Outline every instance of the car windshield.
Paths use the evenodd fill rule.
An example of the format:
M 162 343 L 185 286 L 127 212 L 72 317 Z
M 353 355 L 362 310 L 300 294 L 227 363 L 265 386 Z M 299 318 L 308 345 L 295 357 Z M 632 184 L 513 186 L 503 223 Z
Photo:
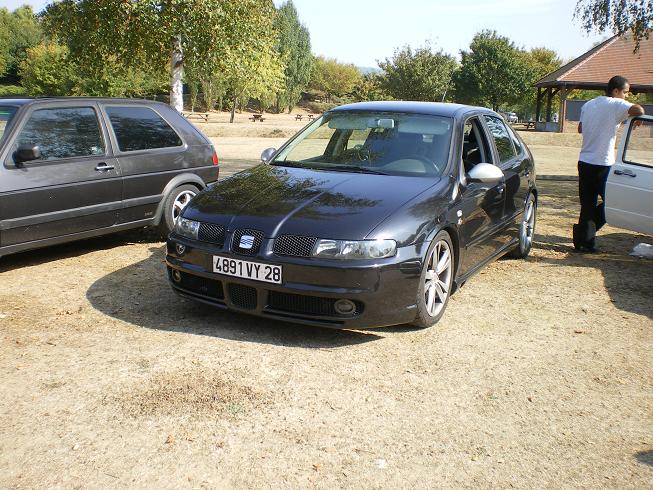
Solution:
M 453 120 L 444 117 L 412 114 L 335 111 L 326 114 L 311 125 L 278 154 L 271 164 L 281 166 L 294 166 L 316 169 L 389 175 L 440 176 L 444 170 L 448 161 Z
M 0 140 L 3 136 L 6 128 L 13 117 L 18 108 L 14 106 L 0 106 Z

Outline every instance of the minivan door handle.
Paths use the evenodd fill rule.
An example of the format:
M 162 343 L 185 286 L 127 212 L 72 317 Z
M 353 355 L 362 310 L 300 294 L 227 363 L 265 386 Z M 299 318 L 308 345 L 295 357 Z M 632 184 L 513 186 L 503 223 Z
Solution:
M 111 170 L 113 170 L 115 167 L 113 165 L 109 165 L 103 162 L 101 163 L 99 163 L 95 168 L 96 171 L 105 172 Z
M 636 174 L 632 171 L 628 169 L 620 170 L 622 169 L 615 169 L 614 172 L 615 175 L 622 175 L 632 177 L 636 177 Z

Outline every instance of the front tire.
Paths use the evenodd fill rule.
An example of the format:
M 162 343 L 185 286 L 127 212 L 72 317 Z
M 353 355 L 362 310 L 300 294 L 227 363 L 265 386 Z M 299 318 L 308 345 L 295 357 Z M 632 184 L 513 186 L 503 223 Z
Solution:
M 188 184 L 175 187 L 168 195 L 165 200 L 159 227 L 159 232 L 164 240 L 174 227 L 175 221 L 181 214 L 186 206 L 195 195 L 199 192 L 197 187 Z
M 445 231 L 441 231 L 436 235 L 428 249 L 422 270 L 417 295 L 417 315 L 413 325 L 422 328 L 427 328 L 436 324 L 443 315 L 453 288 L 455 265 L 455 258 L 453 245 L 449 234 Z
M 525 203 L 522 219 L 519 230 L 519 242 L 517 247 L 509 252 L 509 257 L 517 259 L 525 259 L 530 253 L 532 246 L 536 222 L 537 202 L 534 195 L 530 193 Z

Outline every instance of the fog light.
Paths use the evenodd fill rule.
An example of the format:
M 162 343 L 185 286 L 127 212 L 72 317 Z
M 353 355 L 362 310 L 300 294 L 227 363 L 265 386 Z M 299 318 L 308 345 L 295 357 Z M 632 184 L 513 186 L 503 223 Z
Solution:
M 334 308 L 338 314 L 345 315 L 349 315 L 354 313 L 356 309 L 355 303 L 347 299 L 340 299 L 335 302 Z
M 176 244 L 175 248 L 178 255 L 182 255 L 184 254 L 186 250 L 186 246 L 182 244 Z
M 182 279 L 181 274 L 178 270 L 172 270 L 171 274 L 173 281 L 177 283 L 181 282 Z

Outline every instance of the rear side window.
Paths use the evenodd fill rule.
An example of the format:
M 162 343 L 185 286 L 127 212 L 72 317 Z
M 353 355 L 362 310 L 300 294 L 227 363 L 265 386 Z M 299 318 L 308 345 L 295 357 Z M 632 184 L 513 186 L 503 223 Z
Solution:
M 501 163 L 504 163 L 512 159 L 516 156 L 515 150 L 512 143 L 511 138 L 503 122 L 499 118 L 485 115 L 485 119 L 495 142 Z
M 108 106 L 106 110 L 115 134 L 120 151 L 124 152 L 182 146 L 182 140 L 170 125 L 154 111 L 148 107 L 130 106 Z
M 510 135 L 516 151 L 518 156 L 520 155 L 524 152 L 523 147 L 521 142 L 517 136 L 516 135 L 513 129 L 509 126 L 507 126 L 507 129 Z
M 21 130 L 16 140 L 16 147 L 23 145 L 38 146 L 41 154 L 41 160 L 48 160 L 99 155 L 105 155 L 104 145 L 96 113 L 92 107 L 68 107 L 64 108 L 38 109 L 33 112 Z

